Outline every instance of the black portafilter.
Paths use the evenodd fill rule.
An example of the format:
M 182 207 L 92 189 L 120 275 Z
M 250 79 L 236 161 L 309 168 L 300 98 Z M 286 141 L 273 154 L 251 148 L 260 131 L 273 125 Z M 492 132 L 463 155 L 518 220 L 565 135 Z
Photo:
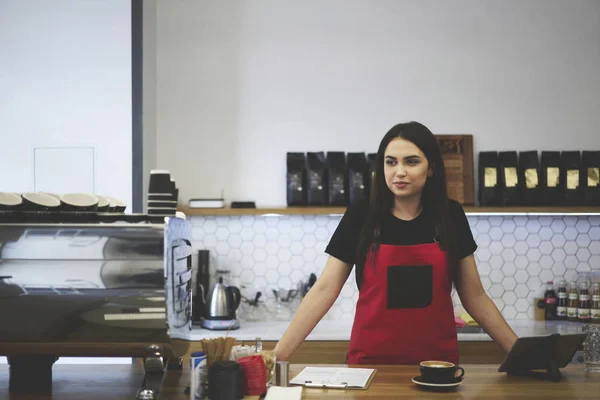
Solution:
M 234 361 L 218 361 L 211 365 L 208 371 L 208 400 L 238 400 L 243 399 L 245 388 L 245 375 L 241 365 Z

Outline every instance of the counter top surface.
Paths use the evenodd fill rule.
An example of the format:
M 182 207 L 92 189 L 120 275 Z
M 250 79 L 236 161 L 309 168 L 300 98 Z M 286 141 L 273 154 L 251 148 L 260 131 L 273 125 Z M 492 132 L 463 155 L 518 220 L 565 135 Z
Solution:
M 370 366 L 378 370 L 368 390 L 312 389 L 303 388 L 302 398 L 306 400 L 331 398 L 356 399 L 368 399 L 372 398 L 389 399 L 397 398 L 402 399 L 527 399 L 535 400 L 566 399 L 597 399 L 600 392 L 600 374 L 586 373 L 582 365 L 570 365 L 563 370 L 563 379 L 559 382 L 547 382 L 528 377 L 517 377 L 497 372 L 498 365 L 463 365 L 465 372 L 465 379 L 459 387 L 448 393 L 438 393 L 426 391 L 412 383 L 410 379 L 419 374 L 418 366 Z M 8 379 L 8 367 L 3 365 L 0 368 L 0 398 L 11 400 L 74 400 L 89 399 L 100 400 L 135 399 L 135 395 L 143 376 L 143 368 L 139 365 L 102 365 L 85 368 L 73 365 L 56 365 L 53 369 L 53 396 L 25 396 L 9 395 L 7 387 Z M 164 381 L 160 399 L 179 400 L 190 399 L 184 392 L 189 380 L 189 372 L 187 368 L 182 371 L 169 371 Z M 304 365 L 292 365 L 290 375 L 294 378 L 302 369 Z
M 509 320 L 508 323 L 519 337 L 536 336 L 542 336 L 557 333 L 563 334 L 580 333 L 582 324 L 577 322 L 556 321 Z M 230 331 L 229 335 L 234 337 L 238 340 L 255 340 L 258 336 L 263 340 L 279 340 L 289 325 L 289 321 L 272 321 L 250 322 L 242 321 L 239 329 Z M 307 338 L 308 341 L 349 341 L 352 327 L 352 320 L 322 320 L 315 328 Z M 194 326 L 192 331 L 186 338 L 190 340 L 199 340 L 203 338 L 212 338 L 224 336 L 227 331 L 213 331 Z M 458 341 L 491 341 L 490 336 L 483 332 L 477 333 L 462 333 L 458 332 Z

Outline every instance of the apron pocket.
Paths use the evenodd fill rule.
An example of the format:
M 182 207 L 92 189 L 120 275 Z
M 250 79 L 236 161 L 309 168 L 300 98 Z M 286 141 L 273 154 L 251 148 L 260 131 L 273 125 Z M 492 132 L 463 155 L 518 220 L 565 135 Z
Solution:
M 432 301 L 433 281 L 433 269 L 432 265 L 421 265 L 417 266 L 389 266 L 387 269 L 387 309 L 416 308 L 424 308 L 430 305 Z

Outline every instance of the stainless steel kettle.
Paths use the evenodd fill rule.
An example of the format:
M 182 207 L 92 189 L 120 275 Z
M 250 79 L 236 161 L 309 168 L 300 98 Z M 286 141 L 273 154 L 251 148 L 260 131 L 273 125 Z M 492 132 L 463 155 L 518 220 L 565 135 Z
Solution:
M 221 276 L 216 284 L 215 283 L 207 299 L 206 308 L 205 319 L 220 320 L 232 320 L 236 318 L 236 311 L 240 304 L 241 296 L 239 288 L 224 284 Z

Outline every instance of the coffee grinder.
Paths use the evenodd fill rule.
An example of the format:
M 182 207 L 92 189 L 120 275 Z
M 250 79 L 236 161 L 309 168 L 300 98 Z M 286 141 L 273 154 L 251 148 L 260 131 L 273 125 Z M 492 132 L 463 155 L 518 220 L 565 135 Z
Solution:
M 193 290 L 192 322 L 195 325 L 200 325 L 205 314 L 206 308 L 206 300 L 210 286 L 210 250 L 198 250 L 198 262 Z

